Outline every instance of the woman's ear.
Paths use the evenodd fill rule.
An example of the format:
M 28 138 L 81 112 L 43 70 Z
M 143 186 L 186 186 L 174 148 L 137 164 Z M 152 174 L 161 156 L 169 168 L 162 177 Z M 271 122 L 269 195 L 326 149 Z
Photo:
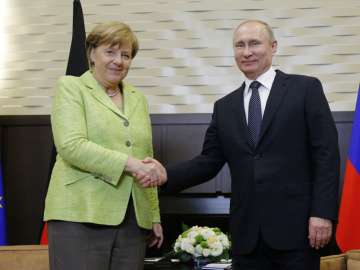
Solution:
M 94 62 L 95 54 L 94 56 L 95 52 L 95 48 L 92 48 L 89 55 L 90 58 L 89 61 L 91 65 L 94 65 L 95 61 Z

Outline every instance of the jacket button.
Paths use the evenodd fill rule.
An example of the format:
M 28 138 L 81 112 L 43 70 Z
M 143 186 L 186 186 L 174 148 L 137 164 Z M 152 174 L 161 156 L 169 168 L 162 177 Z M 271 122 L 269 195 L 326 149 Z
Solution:
M 126 143 L 125 143 L 127 147 L 130 147 L 131 146 L 131 142 L 130 141 L 126 141 Z
M 129 122 L 127 121 L 125 121 L 124 124 L 125 127 L 128 127 L 129 126 Z
M 258 160 L 262 158 L 262 155 L 260 154 L 256 154 L 254 157 L 255 160 Z

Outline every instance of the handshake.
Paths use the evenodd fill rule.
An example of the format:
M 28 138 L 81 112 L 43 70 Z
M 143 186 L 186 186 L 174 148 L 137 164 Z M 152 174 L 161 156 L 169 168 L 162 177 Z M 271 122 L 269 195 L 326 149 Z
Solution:
M 163 184 L 167 181 L 167 175 L 166 170 L 160 162 L 155 159 L 148 157 L 143 160 L 140 160 L 129 156 L 126 166 L 125 170 L 133 175 L 138 181 L 141 186 L 146 188 L 149 187 L 155 187 L 159 186 Z

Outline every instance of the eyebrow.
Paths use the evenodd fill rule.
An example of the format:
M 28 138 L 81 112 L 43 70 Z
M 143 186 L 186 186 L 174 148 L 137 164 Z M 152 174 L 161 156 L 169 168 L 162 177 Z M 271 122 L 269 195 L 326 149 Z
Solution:
M 245 40 L 247 41 L 241 40 L 239 40 L 234 43 L 235 44 L 244 43 L 259 42 L 263 42 L 259 39 L 251 39 L 249 40 Z

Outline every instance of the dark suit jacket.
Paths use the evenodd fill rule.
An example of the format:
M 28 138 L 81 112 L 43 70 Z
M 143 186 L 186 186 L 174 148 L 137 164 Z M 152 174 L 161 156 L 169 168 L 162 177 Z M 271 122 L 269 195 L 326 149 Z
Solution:
M 202 183 L 214 177 L 227 161 L 231 172 L 232 188 L 230 211 L 230 229 L 233 245 L 233 254 L 241 254 L 249 252 L 255 248 L 260 230 L 265 241 L 274 249 L 300 249 L 308 245 L 308 218 L 312 216 L 336 220 L 337 214 L 339 159 L 337 131 L 319 79 L 311 77 L 286 74 L 278 70 L 266 105 L 259 140 L 257 147 L 252 145 L 245 117 L 243 97 L 244 84 L 238 89 L 217 101 L 215 105 L 211 123 L 207 130 L 201 154 L 189 161 L 167 167 L 168 183 L 164 190 L 173 192 Z

